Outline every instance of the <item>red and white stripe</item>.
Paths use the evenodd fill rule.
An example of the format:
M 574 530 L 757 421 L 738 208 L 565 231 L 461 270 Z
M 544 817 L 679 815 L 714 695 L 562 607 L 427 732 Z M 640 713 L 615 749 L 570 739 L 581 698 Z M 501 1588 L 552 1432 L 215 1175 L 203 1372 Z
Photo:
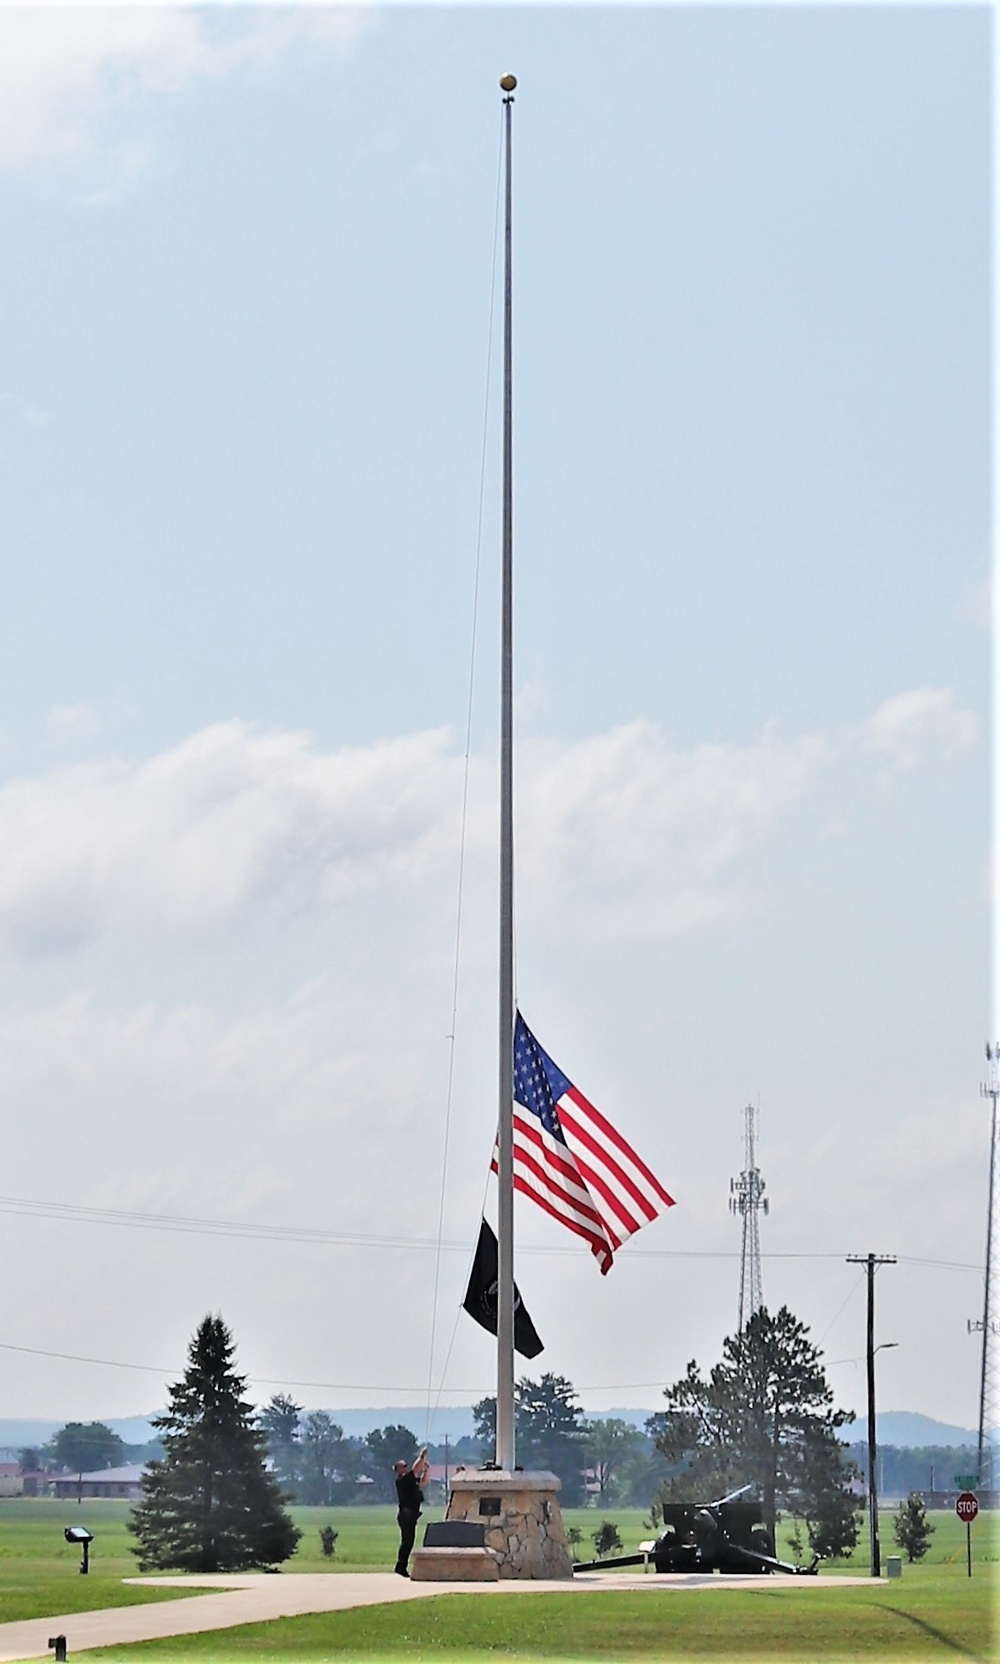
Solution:
M 605 1275 L 613 1263 L 613 1254 L 629 1236 L 675 1203 L 644 1162 L 605 1118 L 576 1088 L 571 1086 L 555 1106 L 566 1141 L 565 1146 L 544 1130 L 537 1116 L 514 1103 L 513 1125 L 514 1187 L 573 1232 L 587 1240 Z M 496 1150 L 491 1169 L 497 1171 Z

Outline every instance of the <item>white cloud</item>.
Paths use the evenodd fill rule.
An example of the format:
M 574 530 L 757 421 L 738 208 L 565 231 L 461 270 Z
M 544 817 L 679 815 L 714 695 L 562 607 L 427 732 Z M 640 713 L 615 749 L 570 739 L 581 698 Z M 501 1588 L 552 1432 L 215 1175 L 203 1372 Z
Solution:
M 23 949 L 59 949 L 113 930 L 141 937 L 191 935 L 229 925 L 270 905 L 319 908 L 371 889 L 414 885 L 437 873 L 455 872 L 462 764 L 442 730 L 325 754 L 305 734 L 261 730 L 233 721 L 214 725 L 142 764 L 105 760 L 8 780 L 0 789 L 0 931 Z M 740 859 L 845 768 L 871 770 L 873 756 L 910 762 L 968 744 L 975 725 L 947 690 L 921 689 L 888 702 L 857 729 L 783 740 L 772 732 L 743 747 L 708 745 L 678 751 L 652 725 L 637 722 L 573 744 L 530 742 L 521 749 L 517 795 L 520 899 L 524 909 L 548 909 L 569 896 L 586 929 L 640 936 L 676 934 L 738 908 Z M 495 784 L 492 767 L 478 763 L 472 780 L 469 854 L 486 874 L 495 862 Z
M 923 687 L 906 691 L 883 702 L 864 726 L 864 731 L 871 746 L 899 769 L 913 769 L 930 753 L 937 752 L 951 757 L 969 749 L 976 739 L 977 723 L 974 714 L 958 707 L 954 691 L 946 688 Z
M 91 738 L 99 731 L 100 723 L 97 714 L 92 708 L 84 703 L 56 704 L 50 711 L 46 723 L 48 737 L 55 745 L 72 745 Z
M 374 884 L 412 880 L 435 858 L 448 831 L 446 782 L 460 765 L 446 754 L 444 734 L 432 733 L 324 756 L 299 734 L 255 732 L 239 721 L 211 726 L 138 768 L 111 761 L 54 770 L 45 775 L 11 780 L 0 791 L 0 923 L 26 947 L 64 946 L 109 928 L 172 933 L 204 930 L 278 891 L 296 892 L 305 884 L 314 896 L 334 900 Z
M 440 1106 L 444 1078 L 434 1032 L 433 996 L 380 984 L 376 990 L 353 979 L 314 978 L 281 1000 L 255 1002 L 252 1009 L 233 1016 L 204 1003 L 116 1005 L 79 992 L 50 1005 L 9 1007 L 0 1013 L 0 1099 L 49 1175 L 62 1174 L 54 1194 L 92 1207 L 227 1219 L 254 1217 L 278 1198 L 311 1198 L 301 1224 L 322 1224 L 332 1199 L 341 1229 L 363 1231 L 379 1185 L 397 1213 L 411 1184 L 409 1173 L 427 1157 L 427 1116 Z M 425 1197 L 419 1187 L 409 1211 L 408 1229 L 420 1233 Z M 9 1182 L 5 1194 L 39 1196 L 39 1186 Z M 401 1158 L 393 1180 L 386 1172 L 387 1149 Z
M 6 418 L 12 419 L 20 425 L 30 427 L 44 427 L 52 421 L 52 414 L 34 405 L 20 394 L 7 391 L 0 391 L 0 410 Z
M 314 40 L 336 51 L 347 51 L 364 24 L 364 11 L 345 7 L 315 8 L 217 9 L 180 6 L 50 7 L 0 9 L 0 169 L 17 172 L 43 164 L 80 164 L 100 143 L 108 115 L 150 94 L 176 94 L 198 79 L 218 78 L 243 68 L 267 67 L 300 39 Z M 146 154 L 142 142 L 133 140 L 120 147 L 119 163 L 128 171 Z
M 55 1005 L 33 1009 L 13 1007 L 0 1013 L 0 1056 L 3 1060 L 3 1095 L 9 1106 L 31 1105 L 33 1113 L 56 1117 L 83 1104 L 99 1104 L 112 1119 L 142 1103 L 147 1132 L 161 1123 L 178 1129 L 191 1115 L 210 1137 L 212 1116 L 220 1113 L 226 1137 L 231 1136 L 233 1104 L 245 1131 L 244 1155 L 253 1129 L 303 1129 L 320 1119 L 329 1128 L 355 1115 L 363 1117 L 410 1103 L 409 1076 L 419 1073 L 407 1053 L 412 1045 L 406 1005 L 387 1005 L 315 978 L 284 1001 L 260 1007 L 241 1017 L 226 1017 L 213 1008 L 193 1003 L 165 1009 L 149 1003 L 123 1010 L 101 1006 L 90 993 L 75 993 Z M 126 1206 L 139 1198 L 104 1188 L 96 1199 Z
M 681 848 L 699 875 L 715 874 L 799 796 L 828 749 L 822 737 L 807 734 L 787 744 L 771 734 L 750 745 L 698 745 L 688 752 L 673 751 L 650 722 L 633 722 L 575 745 L 528 745 L 519 802 L 523 835 L 534 879 L 547 886 L 565 870 L 570 859 L 611 878 L 645 869 L 666 844 Z

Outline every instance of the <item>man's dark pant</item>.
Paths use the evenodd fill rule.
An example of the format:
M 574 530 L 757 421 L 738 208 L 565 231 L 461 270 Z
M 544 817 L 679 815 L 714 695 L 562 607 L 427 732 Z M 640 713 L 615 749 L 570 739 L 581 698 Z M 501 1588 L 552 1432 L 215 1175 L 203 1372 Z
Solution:
M 396 1572 L 407 1570 L 408 1562 L 414 1543 L 419 1513 L 408 1510 L 400 1510 L 397 1515 L 397 1519 L 400 1530 L 400 1543 L 396 1565 Z

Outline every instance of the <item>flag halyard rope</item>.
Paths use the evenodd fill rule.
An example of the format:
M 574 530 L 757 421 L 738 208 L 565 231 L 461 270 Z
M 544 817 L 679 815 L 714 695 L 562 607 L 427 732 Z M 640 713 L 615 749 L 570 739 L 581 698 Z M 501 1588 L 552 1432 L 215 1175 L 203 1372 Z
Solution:
M 482 551 L 488 437 L 491 390 L 500 216 L 503 145 L 502 125 L 498 155 L 484 399 L 470 651 L 467 700 L 456 905 L 454 959 L 440 1190 L 428 1362 L 426 1437 L 430 1437 L 433 1416 L 439 1402 L 452 1351 L 461 1307 L 457 1311 L 436 1400 L 433 1389 L 435 1348 L 452 1105 L 453 1097 L 460 974 L 468 805 Z

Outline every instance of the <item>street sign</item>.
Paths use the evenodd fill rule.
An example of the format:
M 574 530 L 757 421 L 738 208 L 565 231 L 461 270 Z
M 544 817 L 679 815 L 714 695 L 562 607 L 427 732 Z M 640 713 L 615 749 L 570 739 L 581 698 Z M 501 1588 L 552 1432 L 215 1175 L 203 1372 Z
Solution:
M 967 1576 L 972 1577 L 971 1532 L 971 1525 L 979 1513 L 979 1504 L 976 1495 L 968 1490 L 964 1490 L 958 1497 L 956 1501 L 956 1513 L 960 1521 L 966 1524 L 967 1546 Z
M 978 1475 L 954 1475 L 954 1483 L 962 1490 L 971 1490 L 978 1482 Z

